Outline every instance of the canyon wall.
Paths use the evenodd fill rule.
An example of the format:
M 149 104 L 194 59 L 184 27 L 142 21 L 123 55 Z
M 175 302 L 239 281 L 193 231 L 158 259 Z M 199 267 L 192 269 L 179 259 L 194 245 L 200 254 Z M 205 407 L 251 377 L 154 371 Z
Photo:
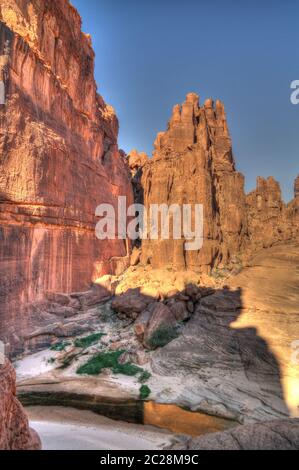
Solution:
M 20 403 L 16 397 L 16 383 L 15 371 L 7 360 L 4 365 L 0 366 L 0 446 L 0 450 L 39 450 L 41 447 L 41 443 L 39 438 L 35 432 L 29 428 L 28 419 Z
M 176 239 L 172 236 L 173 217 L 170 213 L 171 240 L 161 240 L 161 225 L 159 229 L 159 240 L 151 239 L 148 230 L 146 239 L 142 243 L 141 262 L 157 268 L 169 266 L 178 269 L 188 269 L 210 273 L 215 268 L 237 267 L 259 249 L 269 247 L 276 243 L 299 240 L 299 176 L 295 183 L 295 199 L 287 205 L 282 200 L 280 187 L 273 177 L 266 179 L 258 177 L 256 190 L 246 195 L 244 189 L 244 178 L 236 169 L 224 106 L 220 101 L 206 100 L 203 106 L 199 106 L 199 97 L 193 93 L 189 93 L 184 104 L 175 106 L 166 132 L 159 133 L 154 146 L 153 158 L 149 159 L 135 151 L 128 155 L 129 166 L 132 173 L 135 196 L 138 202 L 144 202 L 148 213 L 151 204 L 203 204 L 203 249 L 194 251 L 186 251 L 186 238 Z M 194 213 L 191 223 L 194 229 Z
M 81 18 L 67 0 L 2 0 L 0 4 L 0 84 L 5 93 L 5 103 L 0 106 L 0 338 L 11 343 L 16 349 L 30 315 L 30 308 L 25 308 L 33 302 L 43 298 L 45 292 L 70 292 L 87 290 L 92 282 L 104 274 L 122 272 L 129 264 L 129 246 L 124 240 L 100 241 L 95 238 L 95 208 L 102 203 L 110 203 L 116 207 L 118 195 L 127 196 L 129 205 L 134 200 L 126 163 L 117 146 L 118 122 L 113 109 L 98 95 L 94 75 L 94 54 L 89 37 L 81 32 Z

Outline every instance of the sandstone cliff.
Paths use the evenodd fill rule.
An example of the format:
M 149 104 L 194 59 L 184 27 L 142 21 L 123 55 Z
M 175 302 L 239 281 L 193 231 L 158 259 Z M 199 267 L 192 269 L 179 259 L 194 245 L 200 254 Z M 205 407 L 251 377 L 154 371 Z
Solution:
M 212 269 L 237 266 L 243 261 L 247 261 L 257 251 L 277 243 L 298 240 L 299 236 L 299 176 L 295 183 L 295 199 L 287 205 L 283 202 L 279 184 L 273 177 L 257 179 L 257 189 L 246 195 L 244 189 L 244 178 L 236 169 L 224 106 L 220 101 L 207 100 L 203 106 L 199 106 L 199 97 L 193 93 L 189 93 L 184 104 L 175 106 L 166 132 L 159 133 L 156 140 L 153 158 L 146 160 L 143 154 L 133 151 L 128 157 L 129 166 L 132 173 L 137 202 L 143 202 L 149 212 L 150 204 L 203 204 L 204 224 L 203 248 L 198 251 L 185 251 L 186 239 L 152 240 L 148 232 L 148 239 L 143 240 L 141 261 L 145 264 L 149 263 L 155 268 L 168 266 L 179 270 L 188 269 L 210 273 Z
M 0 450 L 38 450 L 42 447 L 39 438 L 35 432 L 29 428 L 28 419 L 19 402 L 16 397 L 15 371 L 8 361 L 2 366 L 0 366 Z
M 17 346 L 31 311 L 22 311 L 23 306 L 43 298 L 45 292 L 71 292 L 86 290 L 94 280 L 104 274 L 120 272 L 126 268 L 128 261 L 127 245 L 122 240 L 99 242 L 95 236 L 95 208 L 103 202 L 115 205 L 118 195 L 127 195 L 129 204 L 134 200 L 126 166 L 117 146 L 118 122 L 114 112 L 97 93 L 94 77 L 94 54 L 89 37 L 81 32 L 81 18 L 67 0 L 2 0 L 0 6 L 0 80 L 5 90 L 5 105 L 0 106 L 0 260 L 1 265 L 0 296 L 0 337 Z
M 244 177 L 236 171 L 232 150 L 232 145 L 223 104 L 218 100 L 215 105 L 211 99 L 207 100 L 203 106 L 199 106 L 199 97 L 192 93 L 187 96 L 186 101 L 182 106 L 175 106 L 167 131 L 159 134 L 155 143 L 155 151 L 153 157 L 143 168 L 142 182 L 145 206 L 148 207 L 152 204 L 203 204 L 204 212 L 204 239 L 203 248 L 198 251 L 185 251 L 185 240 L 143 240 L 143 262 L 149 262 L 155 267 L 172 266 L 178 269 L 189 269 L 209 271 L 212 266 L 227 263 L 231 255 L 239 253 L 246 239 L 247 234 L 246 205 L 244 190 Z
M 290 241 L 297 238 L 299 226 L 296 220 L 296 198 L 287 206 L 283 201 L 279 184 L 272 176 L 267 179 L 258 177 L 256 189 L 246 196 L 247 213 L 249 234 L 249 239 L 247 249 L 251 254 L 260 249 L 269 247 L 276 243 Z

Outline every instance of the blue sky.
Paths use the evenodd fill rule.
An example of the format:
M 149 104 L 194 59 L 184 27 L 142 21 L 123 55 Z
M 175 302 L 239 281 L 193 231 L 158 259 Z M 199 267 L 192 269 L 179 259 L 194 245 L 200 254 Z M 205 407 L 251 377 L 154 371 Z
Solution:
M 193 91 L 199 94 L 202 102 L 209 97 L 218 98 L 224 101 L 232 136 L 237 167 L 246 177 L 246 191 L 255 188 L 256 177 L 273 175 L 281 184 L 285 200 L 292 199 L 294 178 L 299 174 L 299 105 L 295 106 L 290 103 L 290 83 L 299 77 L 299 31 L 298 27 L 299 9 L 299 0 L 250 0 L 205 0 L 70 0 L 82 15 L 84 32 L 91 34 L 96 57 L 96 78 L 100 92 L 106 101 L 114 106 L 120 121 L 120 147 L 127 151 L 134 148 L 151 154 L 156 133 L 165 129 L 174 104 L 182 102 L 188 92 Z

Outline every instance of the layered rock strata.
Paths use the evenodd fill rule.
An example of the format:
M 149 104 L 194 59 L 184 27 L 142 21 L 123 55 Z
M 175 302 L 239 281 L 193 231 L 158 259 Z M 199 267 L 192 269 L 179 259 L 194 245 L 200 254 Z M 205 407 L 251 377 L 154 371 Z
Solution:
M 293 420 L 279 420 L 271 422 L 244 426 L 235 428 L 235 429 L 217 433 L 210 434 L 189 440 L 187 442 L 175 444 L 172 448 L 177 450 L 181 449 L 196 450 L 232 450 L 236 451 L 245 450 L 299 450 L 299 419 Z
M 88 290 L 92 281 L 105 274 L 122 272 L 129 264 L 128 244 L 122 240 L 100 241 L 95 238 L 95 208 L 102 203 L 109 203 L 116 207 L 118 195 L 127 196 L 128 204 L 132 203 L 133 195 L 126 164 L 117 147 L 118 122 L 114 112 L 97 93 L 94 77 L 94 54 L 89 36 L 82 33 L 80 16 L 67 0 L 34 0 L 30 2 L 23 0 L 2 0 L 0 6 L 0 79 L 6 102 L 0 108 L 0 261 L 1 265 L 0 296 L 0 338 L 11 343 L 13 349 L 21 347 L 22 332 L 28 323 L 31 310 L 24 308 L 33 301 L 42 300 L 45 292 L 74 292 Z
M 16 379 L 14 370 L 7 360 L 4 365 L 0 367 L 0 450 L 39 450 L 41 447 L 41 443 L 37 434 L 29 428 L 28 419 L 20 403 L 16 397 Z

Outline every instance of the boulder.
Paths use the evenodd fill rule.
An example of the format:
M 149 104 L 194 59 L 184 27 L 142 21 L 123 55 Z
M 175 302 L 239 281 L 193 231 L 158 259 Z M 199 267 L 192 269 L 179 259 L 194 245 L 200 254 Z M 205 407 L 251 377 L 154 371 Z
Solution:
M 141 294 L 139 289 L 132 289 L 123 294 L 120 295 L 115 298 L 112 303 L 112 309 L 118 313 L 123 314 L 129 318 L 136 319 L 136 314 L 138 315 L 146 309 L 149 304 L 150 304 L 156 301 L 153 297 L 147 296 Z
M 149 322 L 145 332 L 144 339 L 144 343 L 145 347 L 151 348 L 155 349 L 155 345 L 153 345 L 152 341 L 154 336 L 158 331 L 163 329 L 167 330 L 175 327 L 177 323 L 177 321 L 174 314 L 169 307 L 161 303 L 157 303 L 153 311 Z
M 51 292 L 47 292 L 46 295 L 46 299 L 50 302 L 61 305 L 62 306 L 67 306 L 69 305 L 71 300 L 69 295 L 67 294 L 57 293 Z
M 143 343 L 144 336 L 149 324 L 155 309 L 158 304 L 157 303 L 153 303 L 145 310 L 140 314 L 134 325 L 134 330 L 138 340 Z
M 20 403 L 16 397 L 16 378 L 14 369 L 7 360 L 4 365 L 0 365 L 0 446 L 0 450 L 18 451 L 41 450 L 41 442 L 36 432 L 30 429 L 28 419 L 26 414 Z
M 268 422 L 249 425 L 235 428 L 227 431 L 206 435 L 190 440 L 187 444 L 181 447 L 192 450 L 299 450 L 299 419 L 288 420 L 279 420 Z
M 70 307 L 65 307 L 55 304 L 53 306 L 53 304 L 46 310 L 50 313 L 58 317 L 67 318 L 73 317 L 74 316 L 78 313 L 74 308 Z
M 71 299 L 74 299 L 78 301 L 82 310 L 86 310 L 94 306 L 105 302 L 110 299 L 111 295 L 109 291 L 104 287 L 100 285 L 93 285 L 91 290 L 84 292 L 78 293 L 74 293 L 70 294 Z
M 132 252 L 130 259 L 130 265 L 133 267 L 138 265 L 140 261 L 141 255 L 141 249 L 139 249 L 135 247 Z
M 221 290 L 210 296 L 203 298 L 200 303 L 200 307 L 206 309 L 218 312 L 226 311 L 229 312 L 234 312 L 242 307 L 242 301 L 239 290 L 232 292 L 228 290 Z
M 190 318 L 190 313 L 186 305 L 186 302 L 180 301 L 176 301 L 170 306 L 169 306 L 171 311 L 173 314 L 176 320 L 179 322 L 185 321 Z

